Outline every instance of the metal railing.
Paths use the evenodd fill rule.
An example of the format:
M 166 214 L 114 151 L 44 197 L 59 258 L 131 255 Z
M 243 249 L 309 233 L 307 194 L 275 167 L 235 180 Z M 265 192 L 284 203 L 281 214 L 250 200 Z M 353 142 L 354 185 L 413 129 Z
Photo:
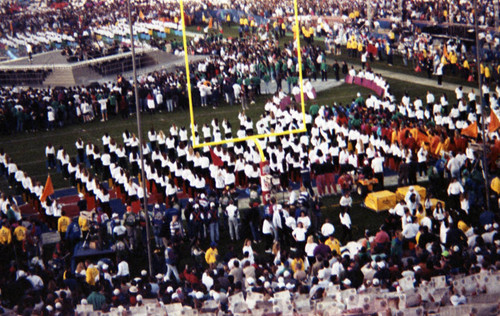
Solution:
M 50 68 L 49 70 L 35 70 L 21 71 L 0 71 L 0 85 L 42 85 L 44 81 L 51 72 Z
M 111 61 L 124 58 L 131 58 L 131 52 L 124 53 L 95 59 L 93 59 L 70 64 L 61 64 L 39 65 L 32 64 L 26 65 L 12 65 L 4 64 L 0 65 L 0 71 L 7 71 L 14 70 L 12 71 L 21 70 L 27 71 L 30 70 L 42 70 L 67 69 L 72 69 L 86 67 L 95 65 L 100 64 Z M 155 49 L 138 49 L 136 53 L 142 55 L 157 50 Z

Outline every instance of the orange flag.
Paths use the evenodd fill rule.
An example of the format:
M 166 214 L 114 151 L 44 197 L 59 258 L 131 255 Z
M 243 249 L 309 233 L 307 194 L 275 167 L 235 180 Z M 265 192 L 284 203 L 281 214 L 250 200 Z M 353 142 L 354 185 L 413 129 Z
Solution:
M 47 197 L 53 194 L 54 194 L 54 190 L 52 182 L 50 175 L 48 175 L 44 189 L 44 190 L 40 198 L 40 201 L 43 202 L 47 199 Z
M 488 127 L 488 131 L 491 133 L 496 131 L 499 127 L 500 129 L 500 121 L 497 116 L 493 111 L 491 111 L 490 118 L 490 122 Z
M 417 129 L 416 137 L 414 136 L 417 142 L 417 144 L 421 145 L 424 141 L 424 143 L 429 143 L 429 136 L 425 133 L 420 130 Z
M 145 20 L 145 17 L 142 11 L 143 10 L 139 11 L 139 17 L 141 20 Z
M 208 25 L 209 29 L 213 28 L 213 18 L 212 16 L 209 20 L 209 21 Z
M 474 122 L 474 123 L 463 129 L 462 129 L 461 133 L 462 135 L 474 138 L 477 138 L 478 134 L 478 129 L 477 122 Z

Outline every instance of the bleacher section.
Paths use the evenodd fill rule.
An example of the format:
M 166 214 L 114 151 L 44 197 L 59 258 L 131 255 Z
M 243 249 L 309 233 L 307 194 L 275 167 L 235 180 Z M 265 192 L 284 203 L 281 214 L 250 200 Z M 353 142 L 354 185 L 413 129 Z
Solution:
M 132 70 L 132 60 L 129 56 L 116 59 L 109 60 L 89 66 L 92 69 L 98 73 L 103 76 L 113 75 L 130 71 Z M 155 64 L 155 60 L 147 55 L 143 54 L 138 54 L 140 55 L 136 55 L 136 64 L 137 68 L 149 67 Z
M 42 85 L 44 81 L 50 74 L 53 71 L 49 69 L 39 69 L 33 70 L 27 69 L 25 70 L 21 69 L 16 70 L 0 70 L 0 85 L 8 85 L 37 86 Z
M 108 79 L 118 74 L 124 74 L 132 71 L 132 54 L 130 51 L 119 54 L 107 54 L 108 56 L 81 61 L 80 62 L 69 60 L 58 51 L 51 52 L 34 55 L 30 63 L 29 58 L 22 58 L 4 62 L 0 62 L 0 84 L 7 86 L 62 86 L 69 87 L 77 85 L 85 85 L 95 82 Z M 144 49 L 138 48 L 136 51 L 136 64 L 138 70 L 151 71 L 158 65 L 164 66 L 173 63 L 180 66 L 183 62 L 183 58 L 154 49 Z

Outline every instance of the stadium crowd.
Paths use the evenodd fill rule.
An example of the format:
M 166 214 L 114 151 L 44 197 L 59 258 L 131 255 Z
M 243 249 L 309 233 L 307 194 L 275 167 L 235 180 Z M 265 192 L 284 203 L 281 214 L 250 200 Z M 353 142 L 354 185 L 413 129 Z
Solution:
M 459 131 L 478 120 L 479 108 L 473 91 L 468 95 L 458 87 L 456 93 L 457 104 L 449 105 L 446 96 L 435 97 L 430 93 L 412 101 L 407 94 L 399 102 L 387 90 L 383 98 L 358 96 L 348 105 L 311 106 L 306 116 L 307 133 L 266 139 L 261 142 L 278 190 L 290 190 L 289 198 L 280 204 L 272 197 L 263 201 L 260 192 L 260 154 L 252 141 L 193 151 L 189 132 L 183 127 L 171 126 L 167 133 L 152 128 L 142 146 L 132 133 L 124 131 L 123 142 L 104 134 L 101 144 L 84 143 L 81 139 L 76 140 L 77 156 L 72 157 L 50 144 L 46 147 L 47 168 L 58 168 L 96 212 L 89 216 L 83 212 L 72 220 L 65 215 L 55 201 L 38 202 L 44 190 L 40 183 L 35 184 L 4 152 L 1 156 L 1 170 L 15 189 L 41 210 L 43 221 L 21 222 L 13 197 L 2 197 L 3 222 L 1 232 L 4 305 L 24 314 L 57 312 L 69 315 L 77 303 L 88 302 L 95 310 L 121 306 L 136 306 L 144 298 L 158 298 L 165 304 L 178 302 L 198 308 L 207 300 L 215 300 L 223 311 L 228 308 L 227 297 L 240 291 L 270 294 L 286 289 L 294 293 L 308 293 L 313 298 L 320 298 L 332 283 L 344 289 L 355 288 L 361 293 L 371 288 L 396 291 L 400 277 L 410 275 L 417 286 L 438 275 L 470 274 L 494 269 L 498 262 L 499 238 L 496 200 L 491 204 L 495 212 L 482 210 L 485 205 L 480 157 L 473 149 L 474 140 L 460 135 Z M 355 178 L 379 178 L 379 189 L 384 187 L 384 170 L 398 171 L 399 185 L 416 184 L 417 173 L 427 174 L 430 181 L 424 201 L 413 189 L 388 215 L 379 232 L 367 232 L 362 240 L 352 241 L 352 223 L 349 215 Z M 279 90 L 264 106 L 265 111 L 255 124 L 241 110 L 237 137 L 270 131 L 284 131 L 303 127 L 301 114 L 293 104 L 283 105 L 288 95 Z M 150 213 L 154 239 L 153 274 L 138 272 L 145 266 L 133 258 L 143 258 L 145 246 L 144 217 L 134 206 L 146 196 L 137 180 L 140 168 L 139 145 L 144 149 L 148 196 L 156 193 L 157 203 Z M 76 245 L 85 240 L 98 249 L 114 249 L 116 260 L 87 261 L 74 266 L 69 263 Z M 195 127 L 197 141 L 216 141 L 234 137 L 229 121 L 213 119 L 210 124 Z M 339 192 L 342 196 L 338 208 L 340 225 L 335 227 L 321 216 L 322 196 Z M 42 226 L 59 230 L 61 241 L 48 259 L 38 258 Z M 233 240 L 246 239 L 241 253 L 230 245 L 219 254 L 220 229 Z M 109 204 L 111 190 L 127 206 L 125 214 L 114 213 Z M 494 163 L 499 147 L 497 130 L 487 134 L 492 154 L 489 161 Z M 248 210 L 238 209 L 238 191 L 249 188 Z M 446 206 L 431 207 L 430 196 L 446 197 Z M 497 108 L 497 91 L 487 95 L 491 110 Z M 194 260 L 180 267 L 181 258 L 190 253 Z M 12 287 L 20 288 L 25 296 L 9 294 Z M 373 77 L 369 71 L 360 70 L 355 76 Z M 188 198 L 187 202 L 178 200 L 179 193 Z M 489 163 L 490 172 L 496 164 Z
M 430 299 L 409 289 L 428 287 L 438 275 L 447 277 L 443 286 L 450 296 L 441 302 L 443 306 L 465 304 L 474 295 L 500 293 L 498 278 L 466 289 L 451 281 L 465 275 L 495 273 L 500 266 L 500 236 L 498 232 L 498 196 L 491 200 L 491 210 L 486 210 L 483 169 L 495 175 L 500 147 L 498 127 L 487 133 L 487 139 L 462 136 L 461 131 L 481 121 L 481 104 L 494 113 L 498 113 L 499 86 L 493 86 L 484 66 L 483 100 L 479 100 L 474 90 L 459 87 L 455 92 L 457 103 L 450 104 L 446 95 L 435 96 L 431 92 L 412 100 L 407 93 L 398 101 L 383 78 L 367 69 L 342 69 L 343 74 L 375 81 L 385 89 L 383 97 L 355 95 L 351 104 L 311 105 L 304 121 L 297 105 L 289 96 L 297 85 L 295 49 L 293 42 L 280 48 L 270 39 L 260 42 L 236 38 L 231 44 L 209 35 L 190 44 L 197 53 L 212 53 L 206 60 L 191 65 L 195 105 L 214 106 L 225 103 L 242 105 L 235 128 L 224 118 L 196 127 L 194 136 L 185 127 L 173 125 L 164 131 L 151 128 L 143 145 L 130 131 L 124 131 L 120 141 L 105 133 L 100 144 L 75 140 L 77 155 L 71 158 L 64 148 L 48 144 L 45 153 L 49 170 L 57 168 L 78 192 L 90 211 L 70 219 L 54 199 L 41 200 L 45 188 L 16 166 L 7 153 L 0 149 L 0 175 L 7 177 L 10 186 L 42 214 L 40 219 L 22 220 L 15 197 L 0 195 L 1 222 L 0 235 L 0 281 L 2 306 L 23 315 L 73 315 L 77 305 L 91 305 L 95 311 L 140 306 L 146 299 L 156 299 L 164 304 L 179 303 L 199 310 L 210 303 L 221 311 L 235 310 L 228 297 L 242 293 L 246 298 L 257 292 L 266 300 L 278 301 L 279 293 L 287 289 L 295 299 L 307 294 L 311 300 L 320 300 L 334 292 L 353 289 L 355 294 L 405 293 L 414 299 L 402 308 L 420 305 Z M 49 129 L 77 121 L 108 120 L 108 112 L 127 117 L 134 100 L 130 84 L 124 78 L 96 87 L 37 89 L 2 88 L 4 131 Z M 350 216 L 357 179 L 378 179 L 377 190 L 384 188 L 384 179 L 390 171 L 398 173 L 398 186 L 417 185 L 418 174 L 429 179 L 425 199 L 412 187 L 404 199 L 389 211 L 379 231 L 367 231 L 359 241 L 352 238 L 354 224 Z M 143 112 L 187 107 L 186 78 L 180 70 L 174 73 L 156 72 L 140 78 L 139 99 Z M 260 140 L 277 191 L 289 191 L 286 201 L 278 201 L 279 194 L 261 196 L 261 156 L 253 140 L 198 150 L 192 148 L 193 136 L 197 143 L 304 128 L 308 132 Z M 77 24 L 102 23 L 122 9 L 116 6 L 97 6 L 82 18 L 60 16 L 62 21 L 44 20 L 16 20 L 15 31 L 38 24 L 74 30 Z M 390 58 L 391 38 L 380 55 L 368 52 L 371 40 L 349 27 L 335 30 L 332 46 L 346 42 L 352 56 Z M 330 67 L 339 81 L 340 65 L 326 65 L 325 52 L 312 45 L 303 46 L 304 74 L 311 80 L 319 80 Z M 431 74 L 447 66 L 452 72 L 462 50 L 452 43 L 425 56 L 433 61 Z M 447 8 L 434 8 L 435 2 L 409 2 L 418 18 L 444 20 Z M 112 249 L 114 258 L 76 262 L 73 257 L 81 248 Z M 325 195 L 340 194 L 339 206 L 334 208 L 340 220 L 334 224 L 320 212 Z M 254 122 L 244 113 L 256 95 L 269 93 L 262 115 Z M 138 203 L 149 196 L 157 201 L 149 213 L 153 232 L 151 238 L 145 237 L 145 214 L 138 212 Z M 61 241 L 47 253 L 42 244 L 42 231 L 57 230 Z M 146 240 L 151 239 L 153 250 L 152 272 L 144 271 Z M 336 2 L 330 14 L 349 13 L 358 2 Z M 487 166 L 483 166 L 475 146 L 485 141 L 490 149 Z M 451 9 L 456 21 L 465 22 L 468 2 Z M 127 210 L 122 214 L 110 208 L 111 195 L 121 199 Z M 240 7 L 257 13 L 270 10 L 254 2 Z M 145 179 L 140 179 L 139 147 L 144 151 Z M 306 7 L 310 4 L 316 14 L 328 14 L 318 3 L 300 2 Z M 341 311 L 357 312 L 349 301 L 340 299 Z M 248 205 L 240 209 L 239 196 L 248 189 Z M 244 240 L 241 250 L 223 240 Z M 278 79 L 277 91 L 268 91 L 268 82 Z M 430 198 L 438 197 L 447 202 L 433 207 Z M 417 39 L 417 51 L 432 51 Z M 492 1 L 482 2 L 485 13 L 491 12 Z M 378 14 L 385 18 L 391 11 L 379 9 Z M 486 23 L 491 23 L 491 14 L 483 14 Z M 288 93 L 280 86 L 283 79 L 288 86 Z M 94 10 L 102 10 L 103 15 L 90 15 Z M 380 8 L 393 3 L 379 1 Z M 75 22 L 64 27 L 65 19 Z M 144 9 L 146 19 L 153 13 Z M 69 15 L 81 12 L 64 10 Z M 283 1 L 287 15 L 290 7 Z M 144 193 L 141 180 L 147 183 Z
M 335 62 L 328 64 L 327 57 L 329 53 L 340 54 L 340 47 L 346 47 L 348 55 L 359 58 L 364 69 L 376 59 L 385 60 L 392 65 L 396 54 L 402 56 L 403 65 L 427 72 L 429 78 L 435 75 L 440 85 L 444 75 L 457 75 L 469 80 L 477 80 L 479 75 L 488 85 L 499 81 L 500 66 L 495 58 L 481 60 L 480 73 L 476 73 L 475 60 L 469 45 L 457 38 L 438 45 L 428 34 L 415 32 L 403 35 L 404 24 L 395 24 L 386 37 L 375 36 L 367 26 L 347 23 L 331 26 L 320 19 L 306 22 L 301 28 L 301 33 L 306 43 L 302 48 L 304 76 L 312 80 L 327 79 L 329 74 L 339 80 L 341 74 L 345 75 L 349 72 L 346 63 L 340 66 Z M 211 54 L 212 58 L 192 66 L 191 70 L 199 84 L 193 89 L 195 106 L 217 106 L 225 101 L 230 104 L 240 101 L 245 109 L 260 93 L 270 93 L 269 84 L 276 81 L 277 89 L 281 89 L 284 80 L 289 93 L 298 79 L 293 42 L 281 49 L 276 41 L 280 38 L 282 29 L 291 31 L 294 25 L 285 19 L 278 19 L 265 25 L 256 25 L 252 19 L 242 18 L 238 22 L 240 38 L 227 43 L 220 35 L 198 36 L 189 43 L 189 51 L 198 54 Z M 134 111 L 132 90 L 129 84 L 125 81 L 88 87 L 42 89 L 2 88 L 0 92 L 0 131 L 7 133 L 51 129 L 73 123 L 90 121 L 98 116 L 104 121 L 116 114 L 124 118 Z M 82 30 L 81 34 L 72 34 L 76 38 L 81 38 L 93 45 L 99 41 L 86 30 L 101 25 L 114 24 L 119 18 L 116 14 L 119 5 L 113 2 L 108 7 L 98 6 L 87 7 L 77 3 L 63 10 L 64 14 L 58 20 L 54 20 L 50 12 L 34 13 L 32 18 L 23 18 L 23 14 L 6 14 L 11 18 L 20 19 L 13 22 L 14 33 L 19 34 L 28 29 L 35 31 L 41 28 L 68 30 Z M 187 108 L 188 103 L 184 77 L 179 73 L 158 72 L 141 78 L 139 93 L 142 111 L 171 110 L 178 108 Z M 144 24 L 153 23 L 153 19 L 175 20 L 175 16 L 162 16 L 162 14 L 175 14 L 176 10 L 158 11 L 163 13 L 155 14 L 153 8 L 145 4 L 140 10 Z M 493 51 L 498 48 L 498 40 L 484 33 L 480 45 Z M 327 33 L 325 51 L 313 44 L 310 39 Z M 197 3 L 187 5 L 186 11 L 192 14 L 205 9 Z M 171 40 L 170 45 L 174 53 L 182 52 L 182 46 Z M 104 10 L 96 21 L 95 15 L 88 14 L 94 10 Z M 115 51 L 118 47 L 109 47 L 101 42 L 98 47 Z M 431 1 L 424 4 L 410 2 L 410 6 L 434 5 Z M 87 13 L 81 21 L 76 18 L 81 10 Z M 266 11 L 242 7 L 255 14 Z M 46 18 L 38 22 L 37 13 Z M 221 8 L 222 4 L 216 3 L 213 8 Z M 66 54 L 73 55 L 77 53 L 66 50 Z M 160 4 L 171 8 L 172 3 Z M 425 8 L 424 12 L 437 10 Z M 339 9 L 342 13 L 351 9 Z M 337 3 L 338 8 L 346 3 Z M 382 15 L 384 10 L 375 10 Z
M 289 42 L 282 49 L 274 39 L 257 40 L 247 34 L 228 43 L 219 36 L 209 35 L 203 38 L 197 37 L 192 42 L 190 48 L 196 54 L 212 54 L 203 61 L 190 64 L 191 80 L 194 84 L 192 90 L 194 107 L 210 105 L 216 107 L 222 104 L 241 104 L 244 110 L 261 94 L 273 94 L 281 90 L 297 95 L 291 89 L 298 84 L 298 73 L 295 43 Z M 85 87 L 39 89 L 14 87 L 0 89 L 0 132 L 7 133 L 52 129 L 79 122 L 87 122 L 97 118 L 106 121 L 116 115 L 126 119 L 135 110 L 133 90 L 130 83 L 119 76 L 117 81 Z M 170 72 L 158 71 L 139 78 L 139 99 L 141 111 L 171 111 L 188 108 L 188 98 L 185 75 L 180 71 Z M 412 59 L 413 52 L 409 51 L 406 62 L 412 62 L 419 69 L 426 70 L 429 76 L 436 75 L 440 85 L 445 73 L 460 73 L 466 78 L 476 75 L 466 59 L 456 44 L 450 42 L 441 49 L 417 40 L 414 45 L 424 50 Z M 345 61 L 341 66 L 335 60 L 330 65 L 327 59 L 330 52 L 335 52 L 336 43 L 327 41 L 326 51 L 314 45 L 302 45 L 302 75 L 310 81 L 327 80 L 329 75 L 339 80 L 346 75 L 356 75 L 354 68 L 349 69 Z M 361 72 L 371 74 L 369 63 L 374 57 L 391 60 L 392 48 L 388 46 L 386 52 L 380 51 L 382 46 L 372 42 L 370 38 L 357 35 L 349 29 L 338 31 L 339 42 L 346 41 L 351 56 L 360 56 L 362 64 Z M 498 90 L 499 69 L 483 63 L 480 68 L 484 84 L 482 93 L 491 97 L 487 100 L 496 110 Z M 476 92 L 457 93 L 460 111 L 464 115 L 468 105 L 475 106 Z M 453 115 L 454 123 L 464 120 L 447 109 L 447 100 L 443 100 L 444 109 Z M 311 84 L 304 84 L 308 93 L 313 90 Z M 174 54 L 183 48 L 174 46 Z M 277 90 L 271 91 L 270 87 L 274 82 Z M 495 90 L 495 94 L 490 94 L 489 87 Z M 438 117 L 436 123 L 440 125 L 442 120 Z M 458 64 L 459 57 L 463 60 L 463 64 Z M 433 103 L 430 95 L 427 104 Z M 427 107 L 430 112 L 435 111 Z M 472 116 L 469 121 L 475 120 Z M 380 52 L 375 53 L 374 48 Z
M 450 21 L 465 25 L 473 24 L 471 2 L 463 1 L 447 5 L 432 1 L 407 1 L 404 8 L 398 8 L 398 4 L 390 1 L 382 1 L 372 2 L 370 10 L 363 1 L 332 1 L 318 3 L 311 1 L 299 1 L 299 14 L 307 16 L 301 22 L 313 28 L 302 33 L 305 37 L 326 35 L 336 38 L 339 29 L 348 28 L 354 33 L 364 36 L 368 34 L 383 39 L 382 50 L 386 49 L 386 41 L 395 50 L 404 56 L 409 53 L 402 50 L 405 44 L 412 52 L 411 57 L 430 50 L 422 47 L 410 47 L 418 44 L 411 37 L 419 37 L 418 22 L 442 23 Z M 109 0 L 104 5 L 86 1 L 70 1 L 68 6 L 61 9 L 30 7 L 15 13 L 5 7 L 2 16 L 2 29 L 11 31 L 2 35 L 10 39 L 2 44 L 5 49 L 18 45 L 23 47 L 30 43 L 30 51 L 34 53 L 67 45 L 65 53 L 81 60 L 119 51 L 115 43 L 111 44 L 104 42 L 94 31 L 100 28 L 107 28 L 119 24 L 126 16 L 126 7 L 119 1 Z M 280 1 L 272 6 L 265 1 L 248 3 L 242 2 L 229 7 L 228 3 L 223 1 L 212 1 L 208 3 L 189 1 L 186 5 L 187 19 L 194 24 L 207 24 L 210 17 L 220 24 L 225 23 L 234 23 L 253 30 L 263 29 L 284 35 L 285 31 L 292 31 L 293 23 L 289 19 L 294 16 L 292 1 Z M 144 1 L 136 4 L 134 16 L 146 25 L 155 21 L 167 21 L 178 23 L 180 18 L 180 9 L 177 2 L 169 1 L 156 2 Z M 479 24 L 492 27 L 495 23 L 493 1 L 482 0 L 478 5 Z M 498 51 L 499 41 L 495 34 L 484 32 L 480 34 L 481 46 L 487 45 L 491 51 Z M 378 32 L 381 19 L 388 19 L 391 25 L 387 35 Z M 465 53 L 461 46 L 469 48 L 470 44 L 455 43 L 460 47 L 458 53 Z M 36 40 L 42 34 L 48 34 L 49 46 L 45 40 Z M 156 38 L 150 40 L 151 46 L 159 47 Z M 60 39 L 62 34 L 70 36 L 72 40 Z M 28 50 L 19 49 L 17 53 L 25 55 Z M 350 38 L 341 40 L 344 46 Z M 331 17 L 340 18 L 332 23 Z M 235 10 L 239 13 L 231 13 L 227 9 Z M 308 19 L 307 14 L 316 19 Z M 459 64 L 463 60 L 458 58 Z M 53 45 L 57 42 L 62 45 Z

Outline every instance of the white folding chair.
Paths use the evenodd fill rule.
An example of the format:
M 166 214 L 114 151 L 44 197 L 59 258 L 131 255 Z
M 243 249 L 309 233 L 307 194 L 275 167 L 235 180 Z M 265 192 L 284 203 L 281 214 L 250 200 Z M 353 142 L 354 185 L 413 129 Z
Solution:
M 443 288 L 447 287 L 446 282 L 446 277 L 444 276 L 434 276 L 436 277 L 432 277 L 430 282 L 433 284 L 434 288 Z

